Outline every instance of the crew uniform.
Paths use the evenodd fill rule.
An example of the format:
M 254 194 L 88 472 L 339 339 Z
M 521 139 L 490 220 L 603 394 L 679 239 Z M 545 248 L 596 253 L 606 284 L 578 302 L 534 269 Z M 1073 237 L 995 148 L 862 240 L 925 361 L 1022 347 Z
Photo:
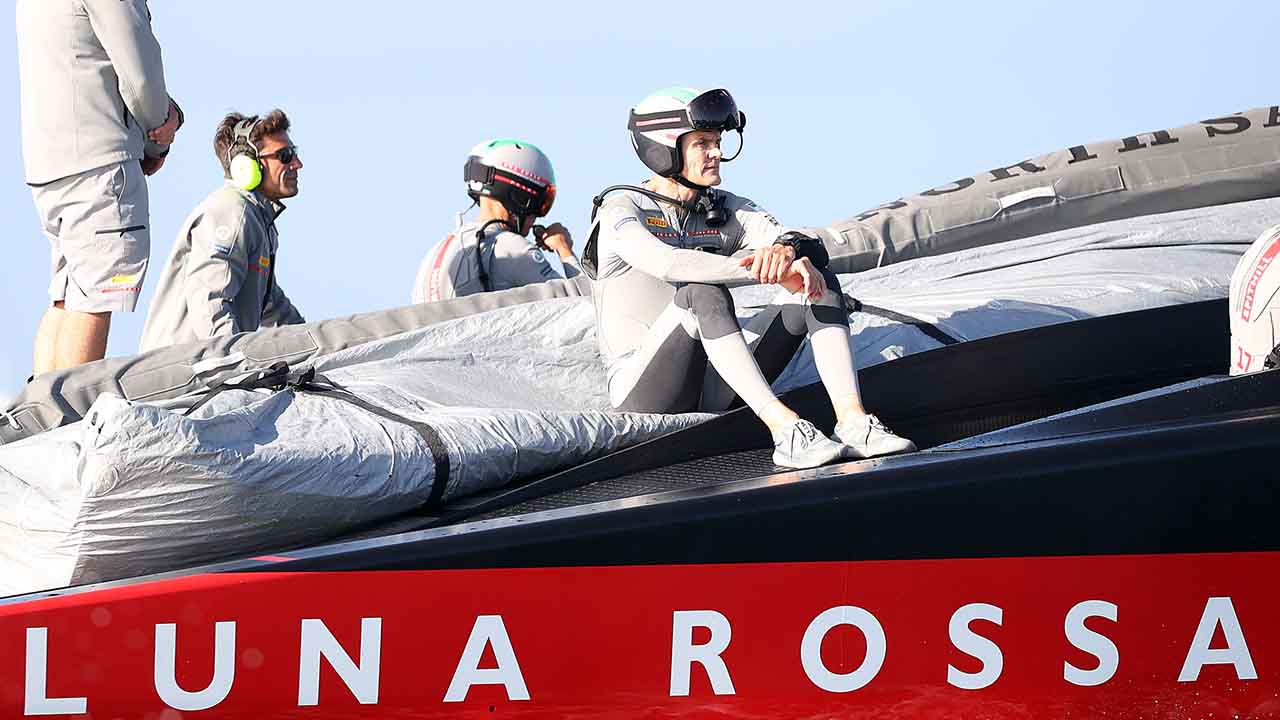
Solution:
M 823 270 L 829 291 L 812 304 L 802 293 L 783 292 L 748 324 L 745 332 L 753 355 L 739 356 L 731 352 L 732 344 L 716 342 L 740 330 L 728 287 L 756 282 L 732 254 L 771 246 L 786 231 L 776 220 L 749 200 L 716 189 L 729 219 L 722 228 L 708 226 L 705 214 L 681 209 L 632 191 L 616 191 L 603 202 L 597 221 L 596 280 L 593 289 L 599 345 L 607 367 L 608 385 L 612 406 L 624 410 L 663 413 L 726 409 L 735 395 L 714 367 L 708 366 L 708 356 L 728 374 L 754 378 L 753 358 L 767 381 L 772 382 L 788 364 L 806 334 L 831 326 L 844 326 L 847 340 L 848 318 L 836 278 Z M 753 389 L 750 382 L 734 383 L 751 390 L 741 398 L 756 411 L 775 398 L 766 387 Z
M 509 289 L 560 278 L 541 250 L 523 236 L 502 228 L 501 224 L 476 221 L 466 225 L 440 242 L 423 260 L 418 271 L 411 296 L 414 303 L 432 302 L 483 292 Z M 563 261 L 566 279 L 575 277 L 581 272 L 577 259 L 572 257 Z M 477 235 L 486 224 L 485 236 L 482 240 Z
M 147 269 L 150 249 L 148 193 L 139 161 L 143 156 L 162 157 L 168 150 L 147 140 L 146 130 L 164 125 L 169 111 L 159 45 L 152 32 L 146 0 L 18 0 L 16 5 L 23 151 L 26 182 L 30 185 L 44 231 L 52 244 L 50 299 L 63 302 L 66 309 L 81 312 L 133 311 Z
M 143 333 L 140 351 L 217 336 L 306 322 L 275 280 L 275 259 L 279 242 L 275 221 L 286 206 L 263 196 L 259 191 L 242 190 L 229 181 L 205 199 L 185 221 L 161 277 Z

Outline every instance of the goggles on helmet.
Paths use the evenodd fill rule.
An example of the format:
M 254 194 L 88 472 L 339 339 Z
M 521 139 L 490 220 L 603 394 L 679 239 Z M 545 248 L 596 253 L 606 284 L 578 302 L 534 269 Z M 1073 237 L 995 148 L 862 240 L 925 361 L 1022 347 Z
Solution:
M 733 98 L 726 90 L 718 89 L 702 93 L 689 102 L 685 108 L 677 110 L 667 110 L 643 114 L 632 112 L 627 126 L 631 130 L 641 132 L 665 130 L 716 130 L 725 131 L 736 130 L 741 132 L 745 125 L 745 114 L 739 111 Z
M 689 126 L 696 130 L 716 130 L 727 131 L 736 130 L 741 131 L 745 126 L 745 114 L 739 110 L 733 98 L 727 90 L 715 89 L 700 94 L 688 103 L 687 112 Z

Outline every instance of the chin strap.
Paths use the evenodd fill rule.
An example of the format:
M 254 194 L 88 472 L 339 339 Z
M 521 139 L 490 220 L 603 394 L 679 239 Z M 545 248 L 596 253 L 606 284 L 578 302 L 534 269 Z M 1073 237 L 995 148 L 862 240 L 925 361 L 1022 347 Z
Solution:
M 701 194 L 709 191 L 711 187 L 696 184 L 690 181 L 681 175 L 675 175 L 668 178 L 687 188 L 698 192 Z

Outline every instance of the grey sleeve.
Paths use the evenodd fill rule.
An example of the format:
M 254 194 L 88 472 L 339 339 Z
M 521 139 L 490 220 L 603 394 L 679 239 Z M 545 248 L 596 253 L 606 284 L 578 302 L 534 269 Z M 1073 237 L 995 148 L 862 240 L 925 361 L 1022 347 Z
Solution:
M 261 323 L 263 327 L 277 327 L 287 325 L 302 324 L 306 322 L 302 315 L 291 302 L 277 281 L 273 285 L 264 308 Z
M 428 253 L 421 262 L 418 269 L 411 292 L 411 302 L 415 304 L 423 303 L 427 301 L 428 283 L 430 282 L 431 264 L 434 253 Z
M 411 296 L 413 303 L 424 303 L 452 299 L 462 294 L 479 291 L 477 279 L 471 277 L 469 259 L 474 258 L 475 248 L 466 244 L 466 239 L 474 234 L 465 232 L 455 232 L 448 235 L 429 251 L 420 265 Z
M 729 286 L 755 284 L 747 268 L 739 266 L 737 259 L 703 251 L 673 248 L 652 235 L 643 225 L 639 210 L 617 203 L 605 205 L 601 212 L 601 243 L 610 245 L 609 250 L 634 268 L 660 279 L 674 283 L 703 283 Z
M 542 252 L 528 242 L 524 237 L 512 232 L 502 232 L 497 235 L 493 244 L 492 254 L 486 257 L 487 263 L 486 268 L 490 274 L 495 287 L 503 286 L 514 287 L 543 282 L 560 277 Z
M 564 279 L 570 279 L 574 278 L 582 273 L 580 262 L 577 257 L 572 255 L 567 259 L 561 257 L 561 262 L 564 269 Z
M 736 251 L 744 249 L 754 250 L 770 246 L 786 229 L 769 213 L 749 199 L 739 198 L 733 210 L 736 223 L 742 230 Z
M 215 206 L 192 225 L 189 235 L 191 246 L 186 268 L 187 276 L 183 289 L 191 328 L 197 337 L 210 337 L 234 334 L 241 330 L 235 311 L 234 301 L 242 286 L 249 266 L 248 240 L 245 233 L 246 221 L 243 207 L 234 209 Z
M 145 0 L 82 0 L 95 34 L 110 59 L 119 81 L 119 91 L 129 112 L 146 132 L 159 126 L 168 118 L 169 98 L 166 90 L 160 47 L 152 31 L 149 11 Z

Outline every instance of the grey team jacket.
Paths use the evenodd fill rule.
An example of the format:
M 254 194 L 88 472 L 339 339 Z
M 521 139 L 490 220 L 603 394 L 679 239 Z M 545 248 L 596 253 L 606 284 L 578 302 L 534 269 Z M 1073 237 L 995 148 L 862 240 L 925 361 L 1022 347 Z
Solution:
M 275 263 L 279 236 L 274 222 L 285 206 L 268 200 L 259 193 L 240 190 L 228 182 L 205 199 L 185 221 L 160 278 L 144 328 L 140 351 L 256 329 L 306 322 L 275 280 Z
M 159 45 L 152 32 L 146 0 L 16 0 L 22 139 L 26 183 L 39 185 L 107 165 L 141 158 L 144 153 L 157 157 L 167 150 L 146 140 L 146 131 L 164 124 L 169 107 Z
M 651 325 L 671 302 L 678 284 L 702 283 L 732 286 L 754 283 L 747 268 L 740 267 L 734 253 L 770 246 L 786 229 L 750 200 L 717 189 L 716 194 L 722 196 L 729 221 L 719 229 L 707 226 L 704 215 L 692 214 L 632 191 L 619 191 L 608 196 L 598 215 L 598 240 L 596 255 L 596 276 L 592 293 L 597 317 L 597 339 L 611 376 L 618 363 L 641 346 Z
M 411 296 L 413 303 L 433 302 L 485 291 L 503 290 L 560 278 L 542 251 L 520 234 L 501 229 L 499 225 L 490 225 L 482 246 L 476 236 L 484 223 L 476 221 L 449 235 L 430 251 L 420 265 Z M 566 279 L 577 277 L 580 271 L 577 259 L 563 260 Z M 484 288 L 480 276 L 479 262 L 484 262 L 484 269 L 490 286 Z

